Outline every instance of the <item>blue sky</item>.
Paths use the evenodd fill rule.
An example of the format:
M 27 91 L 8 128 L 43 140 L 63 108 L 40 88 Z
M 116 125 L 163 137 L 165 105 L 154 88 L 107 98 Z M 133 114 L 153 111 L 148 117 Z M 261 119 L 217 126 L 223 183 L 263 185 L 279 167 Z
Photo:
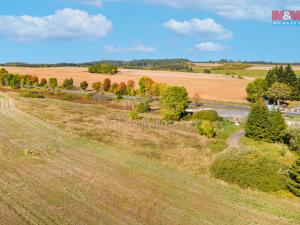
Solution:
M 69 62 L 82 62 L 105 59 L 120 59 L 124 60 L 148 58 L 185 58 L 196 61 L 218 60 L 223 58 L 237 60 L 261 60 L 283 62 L 300 62 L 300 46 L 298 42 L 300 35 L 300 26 L 272 26 L 271 21 L 271 12 L 275 9 L 300 9 L 300 0 L 289 0 L 285 1 L 273 0 L 233 0 L 229 2 L 224 0 L 213 0 L 209 1 L 199 0 L 62 0 L 11 0 L 3 2 L 0 11 L 0 62 L 17 62 L 44 63 Z

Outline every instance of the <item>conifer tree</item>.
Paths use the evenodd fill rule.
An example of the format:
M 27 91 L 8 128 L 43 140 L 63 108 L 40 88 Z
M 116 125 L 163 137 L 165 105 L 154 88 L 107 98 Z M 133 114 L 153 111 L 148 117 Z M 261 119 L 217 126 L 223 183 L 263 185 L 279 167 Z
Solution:
M 276 111 L 272 111 L 269 115 L 269 120 L 267 140 L 269 142 L 273 142 L 271 143 L 278 142 L 283 142 L 283 141 L 287 134 L 287 126 L 281 112 L 277 110 Z
M 268 87 L 270 87 L 276 82 L 275 69 L 277 69 L 277 67 L 274 69 L 269 70 L 267 74 L 265 79 L 267 83 Z
M 253 108 L 252 109 L 249 115 L 247 120 L 245 129 L 246 131 L 246 136 L 255 140 L 264 140 L 264 141 L 268 140 L 269 120 L 269 112 L 263 100 L 261 99 L 251 107 Z
M 288 173 L 287 186 L 290 192 L 299 197 L 300 197 L 300 158 L 298 158 L 298 159 L 292 166 L 289 170 Z
M 297 85 L 297 77 L 294 71 L 293 70 L 291 65 L 290 64 L 285 67 L 285 72 L 284 70 L 285 75 L 283 83 L 284 83 L 290 86 L 290 87 L 295 88 Z
M 275 71 L 276 82 L 281 83 L 285 83 L 285 78 L 286 74 L 285 76 L 285 71 L 283 67 L 284 66 L 279 66 L 281 67 L 277 67 L 276 66 Z

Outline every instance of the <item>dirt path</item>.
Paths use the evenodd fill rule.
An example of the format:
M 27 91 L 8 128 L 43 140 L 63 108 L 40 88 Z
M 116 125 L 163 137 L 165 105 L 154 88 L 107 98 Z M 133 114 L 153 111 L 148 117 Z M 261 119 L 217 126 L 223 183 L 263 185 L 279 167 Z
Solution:
M 103 146 L 98 143 L 63 132 L 62 130 L 19 110 L 16 106 L 15 101 L 4 94 L 0 94 L 0 215 L 0 224 L 34 224 L 38 225 L 49 224 L 76 224 L 80 225 L 93 224 L 128 224 L 132 225 L 149 224 L 164 224 L 168 225 L 179 224 L 255 224 L 296 224 L 300 219 L 300 205 L 296 202 L 278 199 L 264 194 L 247 191 L 239 191 L 235 188 L 221 185 L 205 177 L 196 177 L 172 168 L 165 167 L 158 163 L 137 157 Z
M 240 142 L 241 136 L 242 138 L 245 134 L 245 130 L 243 130 L 245 129 L 241 130 L 236 133 L 228 138 L 227 143 L 228 147 L 231 148 L 240 148 Z

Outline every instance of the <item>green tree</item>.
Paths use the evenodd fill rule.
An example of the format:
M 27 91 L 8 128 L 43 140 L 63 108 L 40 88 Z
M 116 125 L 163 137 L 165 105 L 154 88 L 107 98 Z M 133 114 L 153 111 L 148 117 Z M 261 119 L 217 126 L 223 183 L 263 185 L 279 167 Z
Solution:
M 298 158 L 294 164 L 291 167 L 288 172 L 287 186 L 290 192 L 299 197 L 300 197 L 300 158 Z
M 246 122 L 245 130 L 246 132 L 246 136 L 253 139 L 258 141 L 260 140 L 264 140 L 264 141 L 268 140 L 269 122 L 269 112 L 263 100 L 260 100 L 254 104 L 253 105 Z
M 74 82 L 72 78 L 68 79 L 65 79 L 63 82 L 63 88 L 68 90 L 72 90 L 74 87 Z
M 270 69 L 272 70 L 269 70 L 267 74 L 265 79 L 267 83 L 268 87 L 271 87 L 276 81 L 275 69 Z
M 140 92 L 141 94 L 145 94 L 150 92 L 153 84 L 154 84 L 154 82 L 150 77 L 142 76 L 144 77 L 140 78 L 139 83 Z
M 161 112 L 162 117 L 163 115 L 163 120 L 168 122 L 177 120 L 181 117 L 188 105 L 188 94 L 186 88 L 182 87 L 173 86 L 169 86 L 163 93 L 160 100 Z
M 288 85 L 293 88 L 295 88 L 297 85 L 297 77 L 294 71 L 293 70 L 291 65 L 290 64 L 285 67 L 285 75 L 283 84 L 284 83 Z
M 267 140 L 269 142 L 283 142 L 287 134 L 287 126 L 281 112 L 277 110 L 276 111 L 272 111 L 269 115 L 269 122 Z
M 88 69 L 90 73 L 97 73 L 112 74 L 116 74 L 118 71 L 118 67 L 113 65 L 107 64 L 96 64 L 98 65 L 93 65 L 88 68 L 90 69 Z
M 20 84 L 21 80 L 19 75 L 13 75 L 12 79 L 10 81 L 10 87 L 14 89 L 16 89 L 20 88 Z
M 80 87 L 83 91 L 87 91 L 86 90 L 88 87 L 88 83 L 86 81 L 82 81 L 84 82 L 80 83 Z
M 207 120 L 203 120 L 205 121 L 199 121 L 196 126 L 196 128 L 198 132 L 200 135 L 204 135 L 209 138 L 211 138 L 215 137 L 216 134 L 214 130 L 214 126 L 212 122 Z
M 247 90 L 247 98 L 249 101 L 254 103 L 255 102 L 262 97 L 263 97 L 268 89 L 268 83 L 266 80 L 259 78 L 254 81 L 250 83 L 249 84 L 247 87 L 246 92 Z
M 282 83 L 274 83 L 268 91 L 267 90 L 267 95 L 272 99 L 277 101 L 279 107 L 280 105 L 280 100 L 284 100 L 289 99 L 292 93 L 292 91 L 291 87 L 286 84 Z
M 51 78 L 50 77 L 49 82 L 51 89 L 53 89 L 57 88 L 58 83 L 56 78 Z
M 276 82 L 281 83 L 285 83 L 286 75 L 285 76 L 285 71 L 283 67 L 284 66 L 280 66 L 275 68 L 275 72 Z

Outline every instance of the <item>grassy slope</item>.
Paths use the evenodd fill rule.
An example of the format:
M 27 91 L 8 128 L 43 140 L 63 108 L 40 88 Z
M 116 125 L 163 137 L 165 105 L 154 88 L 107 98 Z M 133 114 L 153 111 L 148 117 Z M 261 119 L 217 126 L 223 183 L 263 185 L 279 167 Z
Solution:
M 1 224 L 231 224 L 296 224 L 300 219 L 300 202 L 296 200 L 279 199 L 272 196 L 219 183 L 204 176 L 196 176 L 169 166 L 165 166 L 159 162 L 147 159 L 127 151 L 118 150 L 96 142 L 67 133 L 13 107 L 13 101 L 9 104 L 6 96 L 4 101 L 1 97 L 2 106 L 0 110 L 0 170 L 0 204 Z M 61 104 L 56 100 L 51 100 L 45 104 Z M 31 149 L 34 154 L 28 157 L 26 149 Z M 79 108 L 78 104 L 68 103 L 75 108 Z M 66 118 L 72 114 L 65 114 Z

